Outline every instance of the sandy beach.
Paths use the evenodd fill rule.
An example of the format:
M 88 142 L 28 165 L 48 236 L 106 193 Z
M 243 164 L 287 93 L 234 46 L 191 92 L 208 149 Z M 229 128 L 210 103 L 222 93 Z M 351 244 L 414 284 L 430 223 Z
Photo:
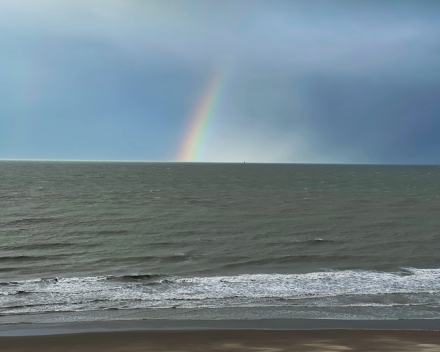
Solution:
M 370 331 L 332 330 L 310 331 L 270 331 L 248 330 L 236 331 L 220 330 L 216 331 L 154 331 L 90 333 L 46 336 L 6 337 L 0 338 L 1 352 L 18 351 L 104 351 L 108 352 L 125 351 L 171 351 L 175 352 L 194 351 L 258 351 L 265 352 L 288 351 L 430 351 L 440 351 L 440 332 L 436 331 Z

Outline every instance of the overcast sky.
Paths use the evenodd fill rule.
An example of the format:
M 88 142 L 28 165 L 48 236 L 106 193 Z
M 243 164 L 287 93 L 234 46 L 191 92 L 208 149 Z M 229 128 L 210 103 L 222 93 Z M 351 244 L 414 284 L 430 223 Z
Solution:
M 202 147 L 201 161 L 440 164 L 440 1 L 369 0 L 361 1 L 269 0 L 0 0 L 0 158 L 15 159 L 137 160 L 172 161 L 176 159 L 191 115 L 218 67 L 226 67 L 224 86 L 214 118 Z

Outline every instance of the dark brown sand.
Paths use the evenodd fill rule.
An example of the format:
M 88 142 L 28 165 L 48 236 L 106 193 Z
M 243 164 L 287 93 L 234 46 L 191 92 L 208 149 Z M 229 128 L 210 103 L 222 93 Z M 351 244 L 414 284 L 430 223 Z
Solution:
M 83 352 L 94 351 L 112 352 L 121 351 L 167 351 L 172 352 L 195 351 L 236 351 L 240 352 L 249 351 L 269 352 L 286 351 L 429 351 L 440 351 L 440 332 L 436 331 L 364 331 L 356 330 L 274 331 L 260 330 L 218 331 L 158 331 L 89 333 L 79 334 L 18 337 L 0 337 L 0 352 L 17 351 L 79 351 Z

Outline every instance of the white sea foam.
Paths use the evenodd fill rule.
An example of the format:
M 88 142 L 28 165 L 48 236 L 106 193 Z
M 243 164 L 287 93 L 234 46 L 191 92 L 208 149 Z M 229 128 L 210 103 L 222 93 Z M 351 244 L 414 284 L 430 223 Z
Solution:
M 284 306 L 296 305 L 301 306 L 329 307 L 336 306 L 407 306 L 436 302 L 440 296 L 440 269 L 419 269 L 409 268 L 403 273 L 395 273 L 349 270 L 343 271 L 318 272 L 303 274 L 263 274 L 205 277 L 176 277 L 158 278 L 146 275 L 144 280 L 130 280 L 131 275 L 123 278 L 105 276 L 49 279 L 21 281 L 1 287 L 0 314 L 14 314 L 56 311 L 85 311 L 90 310 L 142 308 L 167 308 L 176 306 L 184 308 L 255 307 Z M 393 295 L 401 295 L 400 300 L 394 301 Z

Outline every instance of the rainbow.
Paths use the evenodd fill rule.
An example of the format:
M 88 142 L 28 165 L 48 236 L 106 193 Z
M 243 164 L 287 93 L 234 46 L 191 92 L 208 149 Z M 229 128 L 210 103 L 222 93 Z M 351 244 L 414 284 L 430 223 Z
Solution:
M 177 161 L 188 162 L 198 161 L 200 156 L 207 132 L 215 114 L 219 99 L 223 86 L 225 76 L 224 71 L 219 71 L 213 78 L 204 93 L 200 99 L 192 116 L 179 151 Z

